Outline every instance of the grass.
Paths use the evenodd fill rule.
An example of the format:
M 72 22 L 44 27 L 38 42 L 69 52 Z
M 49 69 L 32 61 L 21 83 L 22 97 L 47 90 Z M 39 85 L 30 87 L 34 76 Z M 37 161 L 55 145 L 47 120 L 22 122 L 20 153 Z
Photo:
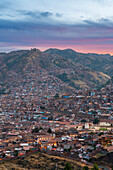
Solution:
M 9 170 L 13 169 L 18 170 L 23 169 L 21 170 L 35 169 L 39 169 L 37 170 L 44 169 L 48 170 L 52 169 L 55 169 L 57 164 L 57 168 L 60 169 L 64 169 L 65 166 L 67 162 L 71 165 L 73 169 L 80 170 L 82 170 L 84 165 L 86 164 L 84 164 L 79 161 L 73 160 L 74 159 L 65 158 L 57 156 L 49 155 L 44 153 L 38 152 L 39 153 L 35 153 L 24 158 L 22 158 L 15 160 L 8 161 L 4 162 L 6 161 L 0 163 L 0 169 L 4 169 L 5 170 L 5 169 Z
M 102 131 L 100 130 L 106 131 L 108 129 L 106 128 L 101 128 L 98 130 Z

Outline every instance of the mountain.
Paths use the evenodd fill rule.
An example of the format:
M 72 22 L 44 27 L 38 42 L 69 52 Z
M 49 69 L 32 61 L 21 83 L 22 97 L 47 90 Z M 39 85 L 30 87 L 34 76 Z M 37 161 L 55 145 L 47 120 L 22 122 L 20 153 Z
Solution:
M 77 65 L 82 66 L 80 65 L 85 66 L 91 69 L 91 70 L 98 71 L 102 72 L 109 75 L 109 76 L 113 76 L 113 56 L 112 56 L 108 54 L 102 55 L 104 54 L 98 54 L 90 53 L 86 54 L 82 53 L 79 53 L 71 49 L 67 49 L 63 50 L 55 49 L 49 48 L 51 49 L 46 50 L 45 53 L 50 54 L 57 54 L 62 56 L 66 58 L 66 59 L 70 59 Z
M 48 48 L 45 52 L 44 50 L 44 53 L 51 54 L 57 54 L 64 57 L 68 59 L 73 59 L 79 56 L 77 55 L 80 54 L 75 51 L 71 49 L 69 49 L 61 50 L 57 49 L 53 48 L 55 49 L 51 48 L 49 50 Z
M 1 94 L 15 92 L 27 93 L 30 92 L 34 94 L 32 95 L 36 95 L 38 94 L 39 96 L 55 94 L 58 92 L 63 92 L 61 93 L 70 92 L 72 93 L 75 89 L 87 89 L 94 88 L 106 83 L 110 78 L 109 76 L 101 72 L 97 71 L 92 71 L 91 68 L 81 64 L 75 64 L 77 63 L 73 60 L 69 58 L 62 55 L 57 54 L 53 54 L 45 52 L 44 53 L 37 49 L 30 49 L 32 50 L 27 50 L 13 51 L 9 53 L 0 53 L 0 92 Z M 66 50 L 65 52 L 65 56 L 66 56 L 66 53 L 71 55 L 77 53 L 71 50 Z

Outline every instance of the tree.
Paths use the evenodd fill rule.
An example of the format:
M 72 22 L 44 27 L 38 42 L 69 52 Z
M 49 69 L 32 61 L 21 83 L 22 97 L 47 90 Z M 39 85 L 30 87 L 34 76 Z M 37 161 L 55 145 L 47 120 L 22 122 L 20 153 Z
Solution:
M 5 158 L 5 153 L 4 154 L 3 152 L 2 157 Z
M 89 170 L 88 166 L 84 166 L 83 169 L 84 170 Z
M 100 120 L 97 118 L 95 118 L 93 122 L 93 124 L 98 124 Z
M 70 164 L 68 163 L 67 162 L 64 168 L 64 170 L 72 170 L 72 168 Z
M 43 130 L 44 129 L 40 126 L 39 130 Z
M 45 109 L 45 106 L 40 106 L 40 109 L 43 110 Z
M 34 128 L 36 129 L 32 129 L 32 133 L 38 133 L 39 131 L 38 127 Z
M 104 134 L 104 132 L 101 132 L 97 135 L 100 136 Z
M 81 122 L 86 122 L 86 120 L 84 119 L 82 119 Z
M 48 117 L 48 120 L 53 120 L 53 116 L 49 116 L 51 117 Z
M 94 164 L 94 168 L 93 166 L 92 170 L 99 170 L 98 166 L 95 162 Z
M 62 73 L 64 74 L 61 74 L 57 77 L 60 79 L 65 82 L 69 82 L 69 80 L 67 76 L 67 73 Z
M 14 152 L 14 156 L 18 157 L 16 156 L 18 156 L 18 151 L 16 149 Z
M 54 97 L 57 98 L 59 98 L 59 94 L 57 92 Z
M 94 119 L 97 114 L 97 112 L 96 111 L 92 111 L 93 116 L 94 114 Z
M 48 133 L 52 133 L 51 129 L 50 127 L 47 131 Z

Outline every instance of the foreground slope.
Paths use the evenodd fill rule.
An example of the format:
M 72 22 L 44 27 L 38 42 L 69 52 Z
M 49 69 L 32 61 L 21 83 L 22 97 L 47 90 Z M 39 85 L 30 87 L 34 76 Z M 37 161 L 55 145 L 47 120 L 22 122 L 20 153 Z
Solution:
M 41 169 L 46 170 L 44 169 L 49 170 L 54 170 L 56 169 L 63 170 L 67 162 L 69 162 L 73 169 L 80 170 L 82 170 L 84 165 L 79 162 L 78 161 L 67 158 L 61 158 L 63 157 L 49 155 L 42 153 L 36 153 L 31 155 L 30 155 L 22 159 L 22 158 L 15 160 L 3 162 L 1 162 L 0 167 L 0 169 L 5 170 L 5 169 L 9 170 L 13 169 L 18 170 L 25 170 L 32 169 L 30 170 L 34 169 L 43 170 Z

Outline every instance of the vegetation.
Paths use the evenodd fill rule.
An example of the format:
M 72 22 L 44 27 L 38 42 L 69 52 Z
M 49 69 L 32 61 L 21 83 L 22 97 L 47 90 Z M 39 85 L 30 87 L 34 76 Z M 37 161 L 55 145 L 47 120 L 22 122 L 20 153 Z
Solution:
M 100 120 L 97 118 L 95 118 L 93 122 L 93 124 L 98 124 Z
M 40 109 L 44 110 L 45 108 L 45 106 L 40 106 Z
M 84 170 L 89 170 L 88 166 L 84 166 L 83 169 Z
M 66 163 L 66 165 L 64 169 L 65 170 L 72 170 L 72 168 L 70 164 L 68 163 Z
M 83 78 L 84 78 L 84 74 L 80 74 L 80 77 Z
M 69 90 L 71 86 L 72 87 L 76 89 L 88 89 L 93 86 L 93 87 L 97 87 L 103 84 L 109 84 L 110 82 L 110 77 L 108 76 L 112 75 L 112 67 L 108 67 L 111 69 L 107 69 L 108 72 L 106 73 L 106 67 L 110 66 L 113 61 L 113 59 L 108 56 L 107 57 L 105 61 L 105 56 L 103 56 L 99 57 L 98 55 L 84 54 L 80 54 L 70 49 L 64 50 L 49 50 L 45 51 L 50 54 L 48 55 L 48 56 L 43 53 L 42 53 L 35 49 L 30 50 L 26 50 L 14 51 L 10 53 L 5 54 L 7 53 L 2 54 L 1 59 L 1 65 L 0 76 L 1 84 L 5 84 L 5 85 L 1 87 L 0 92 L 2 94 L 6 94 L 5 90 L 9 89 L 9 94 L 11 86 L 16 87 L 20 84 L 22 84 L 22 82 L 20 81 L 22 77 L 27 75 L 27 73 L 31 71 L 32 73 L 32 69 L 28 71 L 28 70 L 24 69 L 26 68 L 32 63 L 31 67 L 33 68 L 37 67 L 37 65 L 42 69 L 44 68 L 47 73 L 47 75 L 50 74 L 59 81 L 61 80 L 69 85 Z M 64 72 L 59 73 L 55 67 L 54 72 L 50 72 L 52 71 L 50 70 L 54 68 L 57 63 L 58 70 L 59 69 L 64 69 Z M 51 54 L 58 54 L 56 58 L 52 55 Z M 13 71 L 15 74 L 14 75 L 10 74 Z M 99 65 L 104 61 L 103 65 Z M 6 89 L 7 85 L 10 87 Z M 96 63 L 98 59 L 99 63 Z M 98 71 L 103 71 L 101 72 L 96 72 Z M 68 69 L 69 71 L 66 70 Z
M 104 132 L 101 132 L 97 135 L 100 136 L 104 134 Z
M 81 122 L 86 122 L 86 120 L 84 119 L 82 119 Z
M 50 127 L 47 131 L 48 133 L 52 133 L 51 129 Z
M 14 156 L 18 156 L 18 151 L 16 149 L 14 152 Z
M 39 130 L 43 130 L 44 129 L 40 126 Z
M 5 94 L 5 90 L 7 89 L 4 88 L 0 90 L 0 95 L 3 94 Z
M 72 170 L 72 169 L 76 169 L 78 170 L 82 169 L 81 164 L 75 160 L 72 160 L 68 158 L 64 158 L 62 157 L 49 155 L 39 152 L 37 153 L 31 154 L 24 158 L 19 158 L 15 160 L 11 160 L 2 162 L 0 164 L 0 169 L 4 169 L 11 170 L 15 169 L 15 170 L 19 169 L 18 170 L 22 169 L 29 170 L 29 169 L 46 170 L 44 169 L 49 170 L 58 169 L 58 170 L 62 169 L 62 170 L 66 167 L 68 167 Z M 67 161 L 69 165 L 72 165 L 70 166 L 66 166 L 66 165 Z M 56 165 L 57 163 L 57 167 L 56 169 Z
M 69 80 L 66 73 L 64 73 L 60 75 L 59 74 L 58 78 L 65 82 L 69 82 Z
M 31 133 L 38 133 L 39 131 L 38 127 L 37 127 L 31 131 L 33 132 Z
M 104 131 L 108 129 L 106 128 L 101 128 L 98 130 L 103 130 Z
M 92 111 L 92 113 L 94 116 L 94 118 L 97 114 L 97 112 L 96 111 Z
M 94 164 L 94 168 L 93 166 L 92 170 L 99 170 L 98 166 L 95 162 Z
M 54 97 L 57 98 L 59 98 L 59 94 L 57 92 Z
M 70 81 L 69 84 L 70 86 L 76 88 L 76 86 L 74 82 L 72 81 Z

